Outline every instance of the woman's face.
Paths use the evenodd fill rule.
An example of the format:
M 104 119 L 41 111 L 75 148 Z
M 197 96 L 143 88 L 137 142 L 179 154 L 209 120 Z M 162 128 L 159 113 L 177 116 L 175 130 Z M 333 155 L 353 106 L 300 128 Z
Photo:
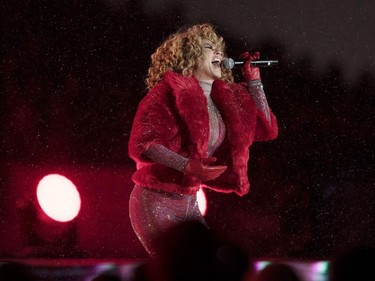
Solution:
M 221 62 L 223 58 L 223 53 L 221 49 L 220 49 L 212 42 L 206 39 L 202 39 L 201 44 L 203 52 L 199 60 L 197 68 L 193 71 L 194 76 L 200 81 L 203 81 L 211 83 L 215 80 L 222 78 L 221 66 Z

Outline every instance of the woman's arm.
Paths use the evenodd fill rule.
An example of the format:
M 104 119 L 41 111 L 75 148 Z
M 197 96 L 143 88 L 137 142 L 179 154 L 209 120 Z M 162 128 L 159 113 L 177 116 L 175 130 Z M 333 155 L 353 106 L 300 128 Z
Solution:
M 225 171 L 227 167 L 222 165 L 216 166 L 210 166 L 208 165 L 216 161 L 216 157 L 212 157 L 203 159 L 190 159 L 186 158 L 159 144 L 155 144 L 147 149 L 142 153 L 143 155 L 151 160 L 175 169 L 181 172 L 193 175 L 199 178 L 204 181 L 212 180 L 216 178 Z
M 270 110 L 265 93 L 263 87 L 262 81 L 260 79 L 258 80 L 254 80 L 248 81 L 248 90 L 252 97 L 254 101 L 256 106 L 264 115 L 269 123 L 271 123 L 271 115 Z
M 142 154 L 144 156 L 153 161 L 164 165 L 177 170 L 181 172 L 184 172 L 189 159 L 184 157 L 160 144 L 155 144 L 146 149 Z

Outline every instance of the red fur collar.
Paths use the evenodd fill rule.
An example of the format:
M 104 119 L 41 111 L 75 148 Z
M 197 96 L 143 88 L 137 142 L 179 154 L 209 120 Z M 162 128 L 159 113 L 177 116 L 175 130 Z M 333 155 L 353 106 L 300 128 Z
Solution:
M 189 131 L 192 143 L 190 155 L 197 157 L 205 157 L 205 151 L 207 151 L 209 135 L 209 118 L 207 110 L 207 100 L 199 83 L 195 77 L 186 78 L 179 74 L 172 72 L 166 72 L 164 80 L 172 89 L 172 93 L 175 97 L 177 110 L 187 126 Z M 252 100 L 244 87 L 236 84 L 229 84 L 221 80 L 216 80 L 213 84 L 211 97 L 221 113 L 227 130 L 227 136 L 230 143 L 241 147 L 249 145 L 253 139 L 251 136 L 255 129 L 255 120 L 257 110 Z

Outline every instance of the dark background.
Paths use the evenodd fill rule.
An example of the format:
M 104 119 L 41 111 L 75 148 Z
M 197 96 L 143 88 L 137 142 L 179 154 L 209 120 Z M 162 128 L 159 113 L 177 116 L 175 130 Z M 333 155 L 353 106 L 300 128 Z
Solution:
M 235 57 L 244 51 L 259 50 L 263 59 L 279 59 L 279 67 L 262 69 L 262 77 L 269 103 L 279 122 L 279 138 L 273 141 L 253 144 L 248 168 L 252 191 L 244 197 L 207 191 L 209 204 L 206 218 L 212 229 L 241 245 L 250 255 L 272 257 L 326 258 L 348 247 L 375 243 L 374 226 L 374 96 L 375 92 L 373 40 L 374 19 L 370 17 L 375 5 L 368 1 L 353 2 L 291 1 L 282 4 L 277 1 L 103 1 L 16 1 L 1 1 L 0 143 L 1 162 L 0 183 L 0 257 L 104 257 L 125 258 L 144 257 L 145 253 L 132 231 L 128 217 L 128 197 L 132 187 L 131 174 L 135 167 L 127 154 L 127 144 L 132 122 L 138 103 L 146 93 L 144 82 L 151 54 L 168 35 L 185 24 L 212 22 L 226 39 L 228 56 Z M 43 232 L 35 200 L 35 187 L 39 179 L 47 173 L 63 173 L 75 182 L 82 196 L 82 213 L 71 225 L 47 227 L 49 234 Z

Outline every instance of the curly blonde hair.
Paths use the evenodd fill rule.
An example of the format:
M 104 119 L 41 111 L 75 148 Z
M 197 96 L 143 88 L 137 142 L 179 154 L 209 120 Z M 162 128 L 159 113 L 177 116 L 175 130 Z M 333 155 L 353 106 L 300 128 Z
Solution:
M 148 89 L 153 88 L 163 77 L 166 72 L 170 70 L 181 74 L 186 77 L 192 76 L 193 71 L 197 66 L 203 52 L 200 42 L 204 39 L 211 41 L 216 49 L 221 50 L 224 54 L 225 50 L 225 43 L 223 38 L 216 33 L 214 28 L 211 24 L 205 23 L 203 24 L 194 25 L 179 31 L 169 36 L 169 38 L 163 42 L 151 56 L 151 64 L 148 70 L 148 76 L 145 81 Z M 222 68 L 222 79 L 228 82 L 233 82 L 232 71 Z

